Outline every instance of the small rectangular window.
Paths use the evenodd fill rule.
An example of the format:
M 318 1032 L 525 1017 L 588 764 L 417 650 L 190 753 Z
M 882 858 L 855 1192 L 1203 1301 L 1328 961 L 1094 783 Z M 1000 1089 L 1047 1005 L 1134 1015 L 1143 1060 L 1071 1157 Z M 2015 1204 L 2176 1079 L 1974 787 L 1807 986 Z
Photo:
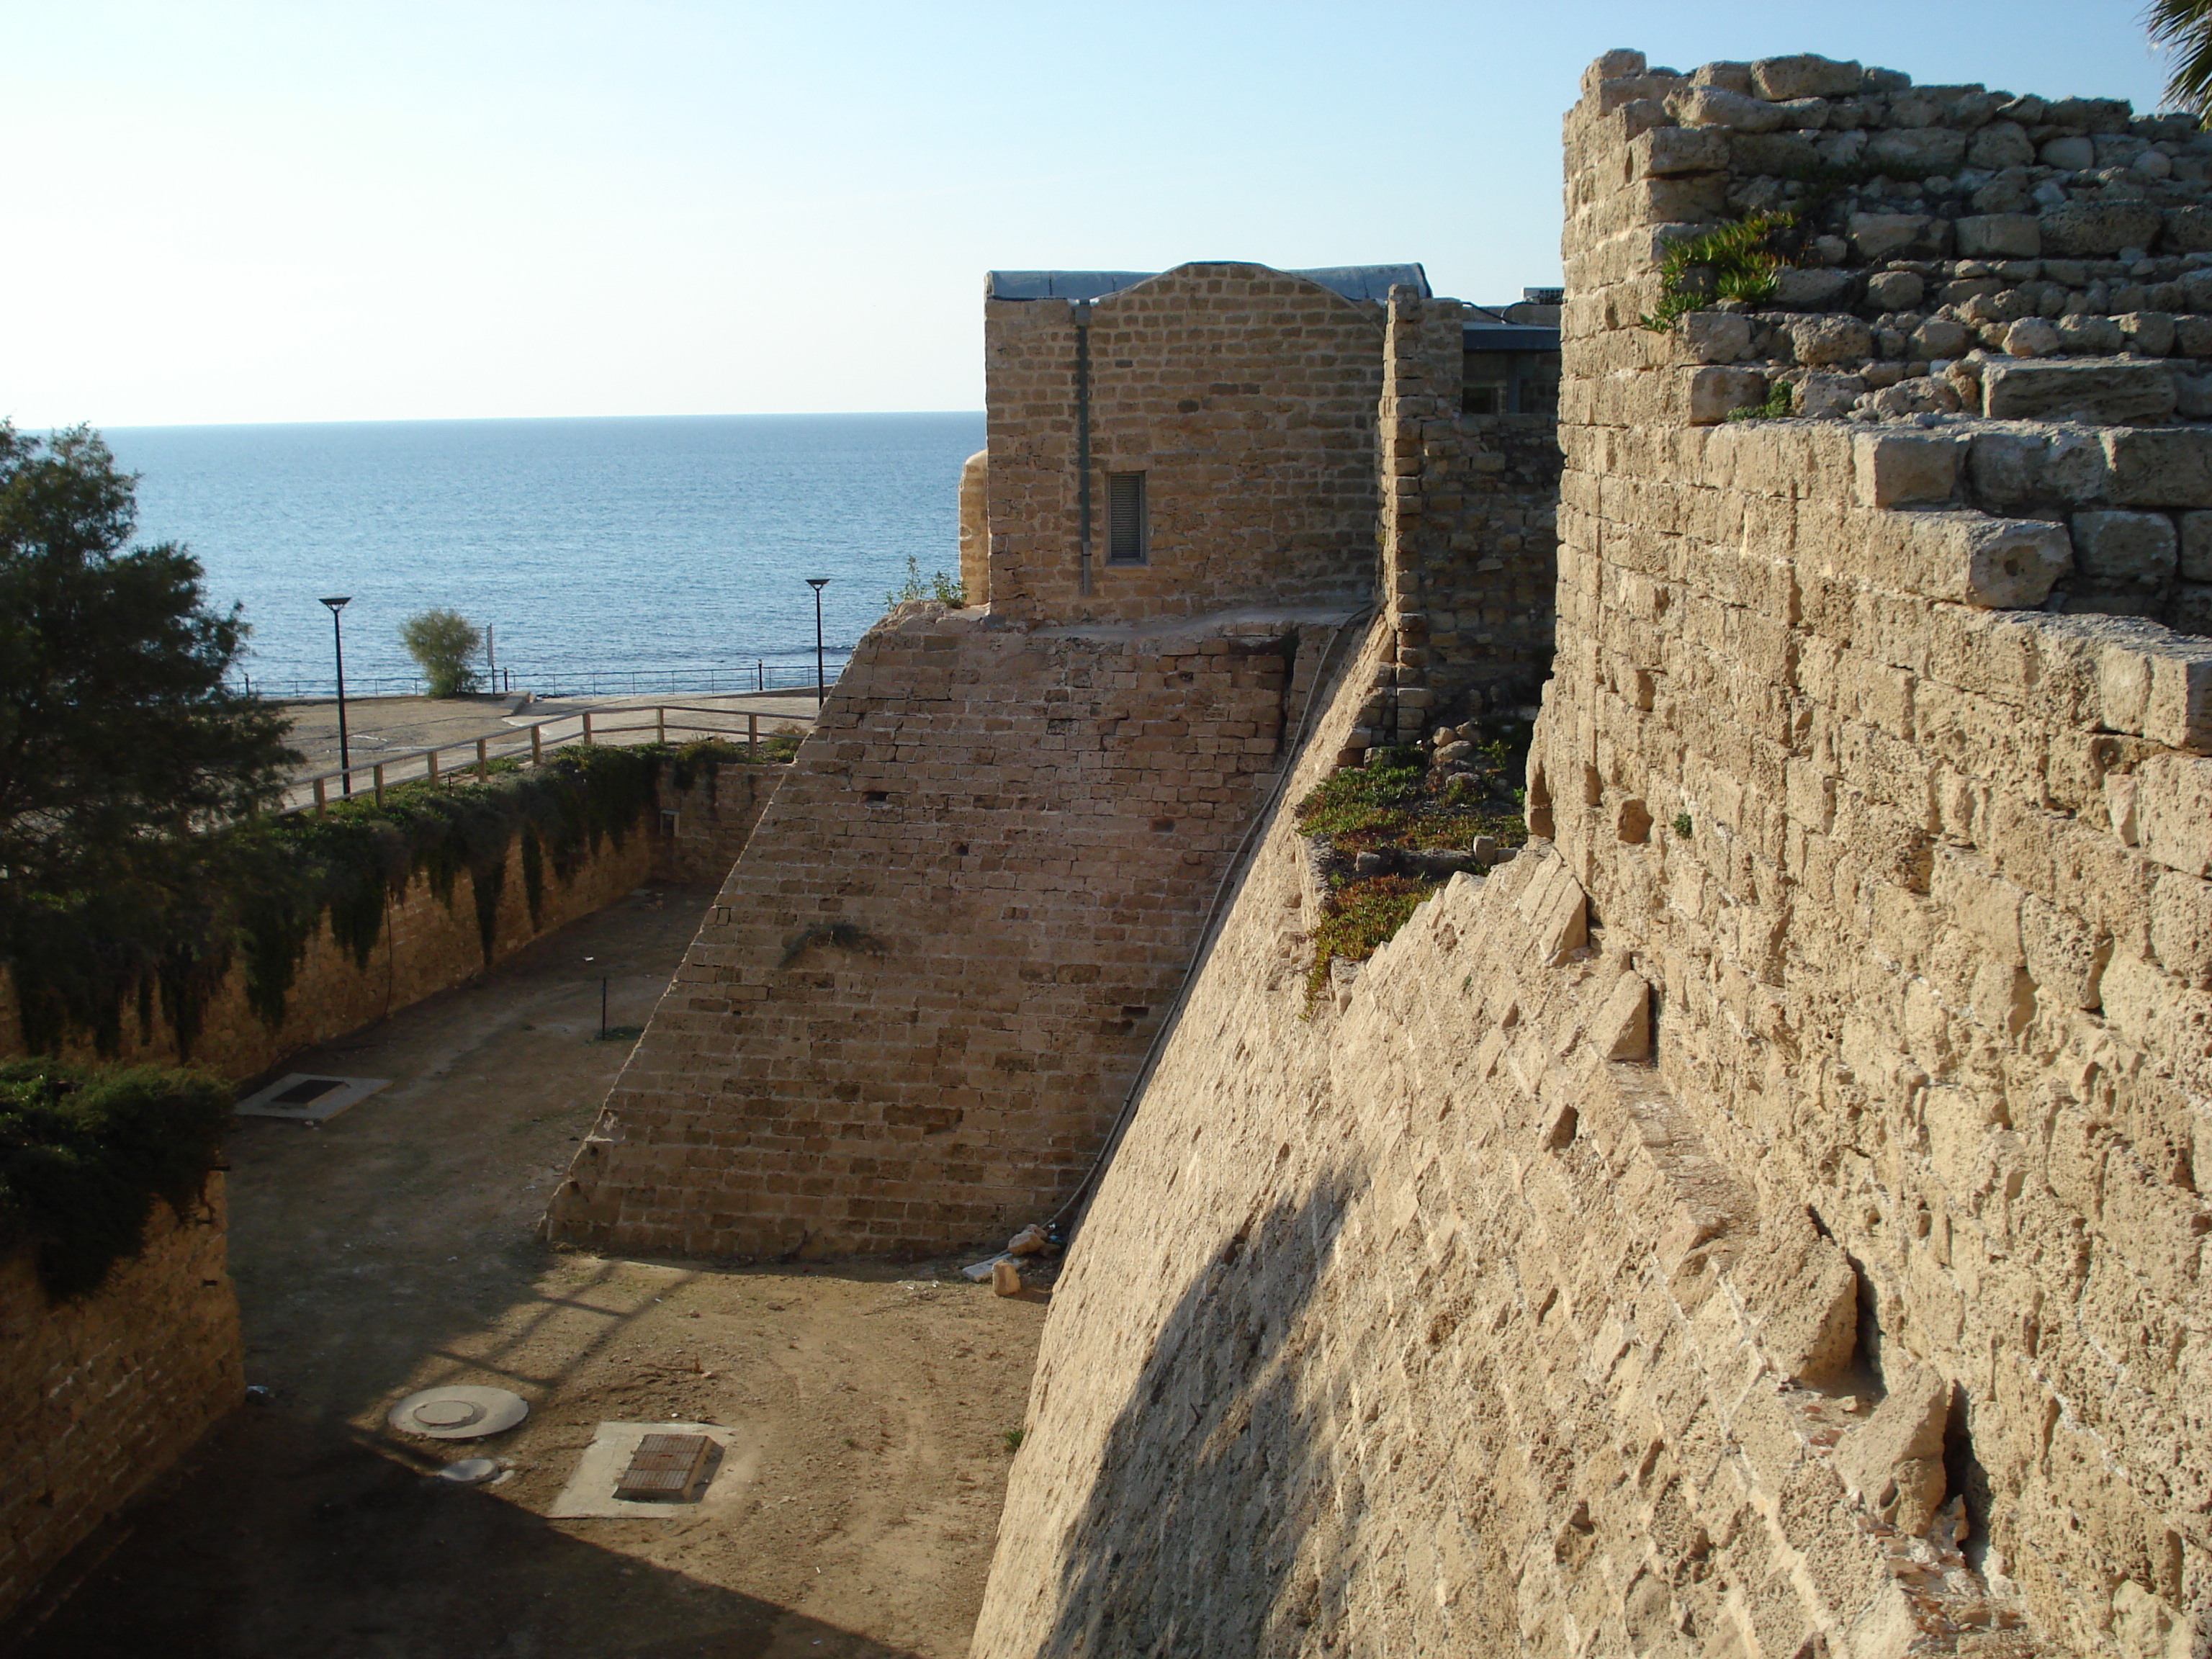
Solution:
M 1148 535 L 1145 472 L 1108 472 L 1107 477 L 1107 562 L 1110 565 L 1140 565 L 1147 562 Z

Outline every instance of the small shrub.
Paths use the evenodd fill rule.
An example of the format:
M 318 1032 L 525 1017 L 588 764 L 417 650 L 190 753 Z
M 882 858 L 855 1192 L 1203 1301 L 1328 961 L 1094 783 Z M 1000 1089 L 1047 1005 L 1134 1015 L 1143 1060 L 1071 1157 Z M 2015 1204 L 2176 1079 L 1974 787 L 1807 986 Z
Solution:
M 455 611 L 433 608 L 409 618 L 399 629 L 400 641 L 423 672 L 431 697 L 446 699 L 475 690 L 479 680 L 472 662 L 483 642 L 482 631 Z
M 1678 837 L 1686 839 L 1691 836 L 1692 830 L 1692 820 L 1690 814 L 1685 811 L 1677 814 L 1672 821 L 1672 828 Z
M 1660 272 L 1662 300 L 1652 313 L 1639 318 L 1640 326 L 1653 332 L 1668 332 L 1686 313 L 1710 307 L 1715 301 L 1734 300 L 1758 305 L 1772 296 L 1779 272 L 1791 263 L 1774 245 L 1778 239 L 1795 228 L 1797 217 L 1790 212 L 1761 210 L 1668 246 L 1662 257 Z
M 1025 1437 L 1025 1430 L 1018 1427 L 1003 1432 L 1002 1437 L 1008 1453 L 1018 1452 Z
M 1778 381 L 1771 386 L 1765 398 L 1759 404 L 1743 406 L 1729 410 L 1723 418 L 1726 422 L 1734 422 L 1754 420 L 1789 418 L 1794 412 L 1794 403 L 1791 390 L 1787 383 Z
M 885 592 L 886 611 L 905 603 L 930 599 L 952 609 L 964 608 L 966 602 L 964 583 L 959 578 L 939 568 L 926 576 L 919 569 L 917 558 L 908 555 L 905 578 L 900 586 Z

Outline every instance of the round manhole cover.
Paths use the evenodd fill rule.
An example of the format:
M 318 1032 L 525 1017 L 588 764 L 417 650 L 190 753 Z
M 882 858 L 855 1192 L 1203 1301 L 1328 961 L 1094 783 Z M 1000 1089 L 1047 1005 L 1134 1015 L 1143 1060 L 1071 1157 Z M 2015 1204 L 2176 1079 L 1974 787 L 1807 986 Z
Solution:
M 403 1399 L 388 1414 L 391 1425 L 400 1431 L 428 1437 L 458 1439 L 489 1436 L 513 1427 L 526 1416 L 529 1406 L 518 1395 L 506 1389 L 459 1384 L 426 1390 Z

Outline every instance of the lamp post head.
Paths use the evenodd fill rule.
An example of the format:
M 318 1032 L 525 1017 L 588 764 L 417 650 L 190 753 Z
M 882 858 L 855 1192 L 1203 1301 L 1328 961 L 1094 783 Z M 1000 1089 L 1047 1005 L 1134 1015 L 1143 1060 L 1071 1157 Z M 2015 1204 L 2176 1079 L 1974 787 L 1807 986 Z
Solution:
M 324 597 L 319 601 L 331 610 L 334 616 L 350 602 L 350 596 Z
M 805 580 L 809 586 L 814 589 L 817 594 L 830 579 L 827 578 L 809 578 Z

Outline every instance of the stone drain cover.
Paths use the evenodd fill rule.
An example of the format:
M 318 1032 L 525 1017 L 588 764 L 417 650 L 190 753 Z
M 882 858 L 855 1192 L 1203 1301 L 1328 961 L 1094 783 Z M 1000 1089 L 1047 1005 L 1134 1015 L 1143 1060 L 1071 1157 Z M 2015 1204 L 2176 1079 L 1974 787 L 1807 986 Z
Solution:
M 528 1414 L 527 1402 L 511 1391 L 490 1387 L 457 1385 L 430 1389 L 406 1397 L 392 1408 L 386 1419 L 394 1429 L 413 1435 L 441 1439 L 465 1439 L 489 1436 L 514 1427 Z

